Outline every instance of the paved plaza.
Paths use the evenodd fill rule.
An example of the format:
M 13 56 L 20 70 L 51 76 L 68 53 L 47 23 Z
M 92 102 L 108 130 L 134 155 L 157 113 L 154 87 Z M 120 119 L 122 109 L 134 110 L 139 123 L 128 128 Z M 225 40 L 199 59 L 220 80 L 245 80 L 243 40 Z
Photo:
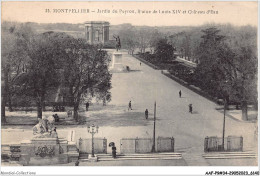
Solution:
M 99 132 L 94 137 L 107 138 L 108 143 L 114 141 L 119 153 L 120 151 L 120 139 L 125 138 L 153 138 L 153 127 L 154 105 L 156 100 L 156 137 L 175 137 L 175 151 L 183 153 L 183 157 L 188 157 L 187 165 L 204 165 L 204 162 L 196 162 L 196 157 L 192 159 L 194 154 L 198 156 L 204 152 L 204 138 L 207 136 L 222 136 L 223 120 L 223 114 L 216 109 L 218 105 L 193 92 L 170 79 L 162 74 L 160 70 L 156 70 L 144 64 L 140 65 L 140 61 L 129 55 L 124 51 L 122 51 L 123 55 L 122 65 L 129 66 L 131 71 L 119 73 L 113 73 L 112 78 L 112 101 L 106 106 L 102 106 L 102 103 L 91 105 L 88 112 L 85 112 L 82 104 L 80 115 L 86 117 L 86 124 L 79 125 L 57 126 L 57 130 L 59 137 L 67 138 L 68 130 L 76 130 L 76 139 L 83 138 L 91 138 L 91 134 L 87 133 L 87 126 L 92 124 L 99 125 Z M 225 136 L 233 135 L 238 136 L 243 136 L 243 147 L 244 151 L 255 150 L 257 143 L 255 136 L 255 123 L 251 123 L 240 121 L 227 117 L 226 120 L 226 127 Z M 32 126 L 7 126 L 2 127 L 2 144 L 18 143 L 23 140 L 29 140 L 32 136 Z M 188 104 L 193 104 L 193 114 L 189 113 Z M 145 120 L 145 109 L 149 110 L 149 118 Z M 131 101 L 133 110 L 128 110 L 128 102 Z M 182 96 L 180 99 L 178 94 L 181 89 Z M 255 160 L 248 165 L 256 165 Z M 108 148 L 108 152 L 111 152 L 111 148 Z M 62 116 L 66 113 L 60 113 Z M 46 114 L 51 112 L 43 112 Z

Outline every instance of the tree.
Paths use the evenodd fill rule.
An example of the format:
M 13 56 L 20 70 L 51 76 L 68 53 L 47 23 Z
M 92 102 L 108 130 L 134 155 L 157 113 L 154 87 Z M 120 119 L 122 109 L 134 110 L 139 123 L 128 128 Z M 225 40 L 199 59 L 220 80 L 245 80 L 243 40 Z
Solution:
M 198 85 L 209 93 L 214 96 L 223 98 L 228 101 L 230 99 L 241 103 L 242 111 L 242 115 L 243 119 L 247 120 L 247 105 L 249 101 L 256 99 L 257 89 L 256 81 L 257 79 L 257 72 L 256 41 L 251 41 L 254 37 L 244 32 L 238 35 L 237 34 L 239 40 L 233 40 L 233 42 L 237 44 L 235 46 L 228 42 L 223 39 L 227 38 L 219 34 L 220 30 L 214 27 L 203 30 L 202 41 L 199 46 L 197 55 L 200 62 L 197 67 L 195 71 L 195 77 Z
M 27 43 L 30 39 L 33 33 L 34 33 L 30 26 L 24 24 L 20 24 L 8 22 L 3 22 L 2 27 L 2 54 L 1 52 L 2 60 L 2 97 L 2 115 L 3 121 L 5 121 L 5 107 L 7 102 L 10 111 L 12 111 L 12 97 L 16 94 L 15 83 L 16 79 L 23 73 L 27 60 Z
M 123 24 L 121 30 L 120 30 L 118 35 L 120 36 L 122 48 L 123 48 L 127 49 L 129 54 L 133 54 L 138 45 L 136 34 L 137 32 L 135 28 L 135 27 L 130 24 Z
M 156 29 L 154 29 L 151 33 L 150 39 L 149 42 L 149 47 L 152 55 L 154 51 L 158 42 L 162 39 L 163 39 L 163 37 L 161 33 L 158 33 L 160 32 Z
M 257 58 L 255 52 L 251 46 L 249 45 L 245 45 L 247 46 L 240 46 L 237 51 L 236 49 L 234 52 L 232 60 L 228 58 L 224 61 L 227 63 L 223 65 L 225 68 L 225 73 L 227 76 L 230 83 L 230 88 L 227 90 L 230 92 L 228 92 L 232 99 L 238 101 L 236 102 L 241 102 L 242 116 L 243 120 L 248 120 L 247 109 L 248 102 L 250 102 L 254 101 L 257 94 Z
M 69 93 L 73 100 L 74 108 L 74 118 L 77 122 L 79 120 L 78 113 L 79 106 L 82 101 L 89 95 L 96 97 L 105 101 L 110 101 L 110 93 L 109 91 L 111 87 L 111 75 L 108 71 L 108 67 L 110 59 L 106 51 L 98 49 L 96 46 L 88 45 L 85 40 L 81 39 L 73 39 L 67 44 L 66 58 L 65 56 L 63 64 L 65 79 L 65 83 L 69 88 Z
M 214 27 L 201 31 L 205 34 L 201 35 L 202 40 L 199 47 L 197 51 L 197 57 L 200 62 L 197 66 L 196 71 L 195 69 L 194 75 L 196 82 L 196 84 L 200 86 L 200 87 L 211 95 L 215 96 L 217 97 L 222 96 L 222 92 L 216 91 L 221 89 L 219 86 L 222 81 L 226 79 L 224 73 L 222 72 L 221 65 L 221 60 L 220 58 L 221 50 L 224 46 L 224 36 L 223 36 L 218 33 L 221 31 Z M 221 56 L 223 57 L 223 52 Z
M 191 54 L 191 49 L 190 44 L 191 40 L 190 42 L 191 38 L 190 40 L 190 35 L 186 33 L 183 34 L 185 35 L 182 41 L 182 50 L 184 53 L 184 57 L 186 60 L 186 56 L 188 60 L 190 60 Z
M 155 51 L 155 55 L 158 61 L 161 62 L 165 62 L 173 59 L 173 49 L 172 45 L 171 45 L 167 43 L 167 39 L 162 39 L 158 41 L 156 45 Z
M 150 34 L 150 32 L 148 30 L 144 29 L 140 29 L 137 34 L 137 40 L 139 49 L 141 53 L 145 53 L 146 48 L 149 46 Z
M 60 58 L 64 56 L 66 50 L 62 46 L 64 38 L 66 38 L 66 34 L 60 33 L 46 32 L 46 33 L 35 35 L 30 41 L 28 45 L 28 52 L 29 60 L 27 66 L 27 72 L 21 75 L 17 80 L 16 84 L 20 87 L 22 94 L 31 97 L 35 101 L 37 108 L 37 118 L 42 118 L 42 111 L 44 107 L 45 98 L 47 91 L 53 88 L 57 88 L 60 83 L 60 67 L 57 61 L 61 59 Z

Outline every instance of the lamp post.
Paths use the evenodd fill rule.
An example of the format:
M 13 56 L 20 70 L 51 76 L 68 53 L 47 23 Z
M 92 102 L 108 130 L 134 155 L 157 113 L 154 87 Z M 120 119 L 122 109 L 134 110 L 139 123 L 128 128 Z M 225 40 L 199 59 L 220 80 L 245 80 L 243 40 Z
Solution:
M 223 145 L 222 148 L 224 152 L 224 145 L 225 131 L 225 121 L 226 107 L 226 98 L 224 98 L 224 113 L 223 126 L 223 131 L 222 144 Z
M 91 128 L 89 125 L 88 128 L 88 133 L 92 134 L 92 157 L 94 157 L 94 134 L 97 133 L 98 133 L 98 129 L 99 127 L 98 126 L 94 126 L 94 124 L 92 124 Z
M 156 103 L 155 101 L 154 108 L 154 123 L 153 136 L 153 141 L 152 152 L 155 152 L 155 128 L 156 114 Z
M 224 152 L 225 148 L 223 147 L 225 147 L 224 143 L 225 139 L 225 117 L 226 113 L 227 99 L 226 100 L 227 95 L 226 97 L 227 94 L 225 92 L 224 96 L 225 94 L 224 99 L 224 112 L 223 125 L 223 129 L 222 144 L 222 148 Z M 227 86 L 228 81 L 227 80 L 223 83 Z

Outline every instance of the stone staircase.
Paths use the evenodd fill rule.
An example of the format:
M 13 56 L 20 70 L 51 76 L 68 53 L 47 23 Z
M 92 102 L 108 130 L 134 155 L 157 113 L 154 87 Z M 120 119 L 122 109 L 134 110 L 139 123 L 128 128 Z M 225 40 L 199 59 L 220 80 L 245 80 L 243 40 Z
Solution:
M 236 159 L 240 158 L 238 159 L 252 158 L 256 158 L 258 157 L 256 153 L 252 151 L 247 151 L 245 152 L 212 152 L 203 154 L 203 157 L 206 159 Z
M 151 153 L 147 154 L 118 154 L 115 160 L 112 156 L 112 154 L 97 154 L 98 161 L 106 161 L 123 160 L 171 160 L 182 159 L 182 154 L 180 153 Z M 85 162 L 89 161 L 88 158 L 88 154 L 80 154 L 79 161 L 81 162 Z
M 216 152 L 200 153 L 188 151 L 182 154 L 182 155 L 188 166 L 210 166 L 210 165 L 207 161 L 207 159 L 243 159 L 252 158 L 256 158 L 258 157 L 256 152 L 252 151 L 236 152 Z

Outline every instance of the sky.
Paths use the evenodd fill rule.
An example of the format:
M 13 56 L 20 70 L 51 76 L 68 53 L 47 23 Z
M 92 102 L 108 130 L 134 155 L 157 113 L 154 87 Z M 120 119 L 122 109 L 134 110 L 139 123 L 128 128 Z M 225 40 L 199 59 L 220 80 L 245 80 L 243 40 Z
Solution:
M 258 10 L 258 2 L 204 2 L 135 2 L 46 2 L 38 2 L 32 1 L 26 2 L 4 1 L 1 5 L 2 21 L 4 20 L 22 22 L 54 23 L 83 23 L 86 21 L 108 21 L 112 25 L 127 23 L 134 25 L 161 26 L 195 26 L 207 23 L 230 23 L 239 26 L 248 25 L 257 26 L 258 16 L 257 12 Z M 141 11 L 146 11 L 147 13 L 143 14 L 139 13 Z M 98 9 L 103 11 L 103 13 L 98 13 Z M 88 9 L 90 13 L 86 13 Z

